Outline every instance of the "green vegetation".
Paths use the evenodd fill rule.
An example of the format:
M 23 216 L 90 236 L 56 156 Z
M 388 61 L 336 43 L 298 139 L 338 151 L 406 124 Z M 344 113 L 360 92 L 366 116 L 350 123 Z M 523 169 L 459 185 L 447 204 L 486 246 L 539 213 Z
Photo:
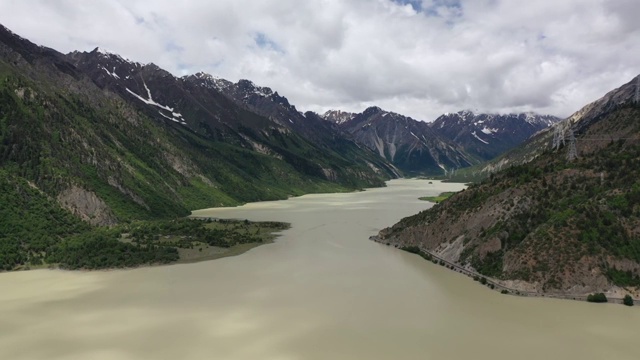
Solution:
M 155 246 L 151 244 L 134 244 L 124 243 L 118 240 L 119 233 L 113 230 L 97 229 L 96 230 L 71 237 L 63 239 L 46 253 L 45 259 L 47 264 L 69 269 L 98 269 L 124 267 L 132 267 L 150 264 L 163 264 L 177 261 L 179 257 L 176 248 L 168 246 Z
M 238 129 L 221 130 L 208 128 L 208 134 L 201 134 L 183 126 L 171 126 L 153 119 L 113 94 L 105 97 L 105 92 L 83 77 L 77 81 L 53 66 L 8 63 L 0 57 L 0 241 L 0 271 L 43 266 L 90 269 L 168 263 L 186 256 L 192 261 L 201 257 L 193 252 L 212 254 L 215 249 L 247 248 L 247 244 L 269 242 L 272 232 L 282 228 L 282 224 L 209 222 L 183 219 L 194 209 L 218 206 L 232 206 L 251 201 L 284 199 L 306 193 L 350 191 L 372 186 L 382 186 L 388 174 L 376 174 L 362 159 L 369 159 L 371 163 L 381 164 L 372 152 L 361 151 L 350 139 L 334 139 L 333 146 L 320 147 L 295 132 L 283 132 L 269 126 L 268 120 L 248 111 L 238 110 Z M 81 190 L 69 196 L 72 200 L 67 206 L 84 216 L 86 222 L 61 207 L 61 195 L 73 189 Z M 267 155 L 251 150 L 251 141 L 266 145 L 274 154 Z M 261 130 L 242 128 L 242 123 L 268 124 Z M 325 172 L 336 174 L 330 182 Z M 119 224 L 106 229 L 98 226 Z
M 634 302 L 633 298 L 629 295 L 627 293 L 623 299 L 623 304 L 627 306 L 634 306 Z
M 58 204 L 24 180 L 0 170 L 0 216 L 3 220 L 0 224 L 0 268 L 4 270 L 56 264 L 66 268 L 101 268 L 118 266 L 135 266 L 145 263 L 163 263 L 177 260 L 177 251 L 165 248 L 137 246 L 118 242 L 118 228 L 93 228 L 67 211 L 60 208 Z
M 55 201 L 20 177 L 14 176 L 4 170 L 0 170 L 0 225 L 0 270 L 9 270 L 48 266 L 57 266 L 70 269 L 97 269 L 119 267 L 131 267 L 149 264 L 164 264 L 180 260 L 179 250 L 207 247 L 229 248 L 241 244 L 269 242 L 273 237 L 272 232 L 288 228 L 287 224 L 272 222 L 255 223 L 246 221 L 177 219 L 173 220 L 133 221 L 110 227 L 92 227 L 59 206 Z M 190 260 L 199 258 L 190 255 Z
M 273 239 L 273 232 L 288 228 L 288 224 L 273 222 L 254 222 L 234 220 L 184 219 L 172 220 L 138 221 L 116 226 L 109 229 L 97 228 L 90 232 L 63 240 L 52 250 L 52 254 L 46 259 L 49 263 L 72 269 L 92 269 L 137 266 L 147 264 L 163 264 L 182 260 L 181 250 L 188 250 L 208 248 L 229 248 L 242 244 L 263 243 Z M 192 250 L 186 260 L 194 261 L 207 257 L 194 255 Z
M 420 200 L 433 202 L 437 204 L 447 199 L 456 193 L 454 192 L 443 192 L 436 196 L 419 197 Z
M 0 170 L 0 224 L 0 270 L 10 270 L 27 264 L 38 265 L 42 264 L 47 256 L 58 243 L 60 239 L 91 231 L 91 227 L 60 207 L 57 203 L 30 185 L 27 181 L 11 175 L 4 170 Z
M 97 269 L 119 267 L 131 267 L 149 264 L 163 264 L 178 261 L 180 257 L 179 250 L 207 247 L 228 248 L 241 244 L 268 242 L 273 238 L 272 232 L 288 228 L 287 224 L 272 222 L 255 223 L 246 221 L 177 219 L 173 220 L 134 221 L 110 227 L 92 227 L 62 208 L 54 201 L 22 179 L 0 169 L 0 216 L 3 220 L 0 224 L 0 269 L 9 270 L 32 267 L 55 266 L 71 269 Z M 190 255 L 191 262 L 199 257 Z
M 615 284 L 619 286 L 626 287 L 640 287 L 640 276 L 634 274 L 630 271 L 622 271 L 615 268 L 608 269 L 606 274 L 609 279 Z
M 608 302 L 608 300 L 604 293 L 594 293 L 596 294 L 592 294 L 588 295 L 587 300 L 589 302 L 600 303 L 604 303 Z
M 488 253 L 482 261 L 476 256 L 474 256 L 472 262 L 472 266 L 481 274 L 490 277 L 496 278 L 500 277 L 502 273 L 503 261 L 503 251 L 498 251 L 496 252 Z
M 419 247 L 415 246 L 409 246 L 407 247 L 402 247 L 401 250 L 416 254 L 427 260 L 431 261 L 433 257 L 429 254 L 421 250 Z M 444 263 L 440 264 L 444 266 Z

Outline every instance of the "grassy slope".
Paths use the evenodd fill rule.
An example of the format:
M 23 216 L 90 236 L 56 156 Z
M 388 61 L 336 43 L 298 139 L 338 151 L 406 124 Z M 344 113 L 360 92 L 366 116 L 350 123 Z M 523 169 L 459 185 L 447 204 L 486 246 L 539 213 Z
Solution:
M 136 114 L 128 114 L 125 105 L 117 100 L 93 106 L 77 95 L 43 91 L 36 85 L 16 76 L 0 79 L 0 113 L 2 117 L 0 164 L 33 181 L 47 193 L 55 194 L 74 182 L 95 193 L 109 204 L 119 219 L 168 217 L 187 214 L 189 209 L 211 206 L 234 205 L 249 201 L 279 199 L 310 192 L 340 191 L 367 186 L 372 183 L 350 179 L 343 185 L 302 174 L 289 164 L 275 158 L 223 143 L 207 140 L 184 129 L 166 128 Z M 291 156 L 304 159 L 304 151 L 312 151 L 311 147 L 300 146 L 296 148 L 285 143 Z M 26 94 L 21 97 L 16 94 L 16 89 L 25 89 Z M 135 194 L 138 201 L 133 201 L 131 193 Z

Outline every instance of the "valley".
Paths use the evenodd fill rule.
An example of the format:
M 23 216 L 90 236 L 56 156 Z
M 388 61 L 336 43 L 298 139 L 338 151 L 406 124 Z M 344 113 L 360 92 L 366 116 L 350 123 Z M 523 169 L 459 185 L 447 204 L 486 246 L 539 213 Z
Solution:
M 433 209 L 405 219 L 380 233 L 379 240 L 402 248 L 415 247 L 519 292 L 582 296 L 603 291 L 637 296 L 640 276 L 634 173 L 636 160 L 637 112 L 635 79 L 562 121 L 555 117 L 530 113 L 499 115 L 463 111 L 443 115 L 430 124 L 373 106 L 357 114 L 337 110 L 324 113 L 301 112 L 278 92 L 246 80 L 231 82 L 205 73 L 176 77 L 155 65 L 138 63 L 101 49 L 64 54 L 34 44 L 1 27 L 0 90 L 0 171 L 3 206 L 1 268 L 10 270 L 55 266 L 73 269 L 96 269 L 169 263 L 219 257 L 226 253 L 238 253 L 264 241 L 238 229 L 224 233 L 182 218 L 197 208 L 236 205 L 252 201 L 269 201 L 318 192 L 345 192 L 385 185 L 386 180 L 403 176 L 444 176 L 455 181 L 477 181 L 466 192 L 421 198 L 439 204 Z M 573 145 L 580 156 L 569 162 L 563 154 Z M 128 241 L 125 237 L 136 227 L 146 235 Z M 176 238 L 169 246 L 158 238 Z M 567 140 L 571 132 L 577 140 Z
M 0 325 L 0 357 L 21 360 L 83 358 L 121 360 L 149 357 L 157 359 L 200 359 L 210 357 L 230 359 L 280 358 L 325 359 L 454 358 L 494 359 L 497 355 L 495 339 L 501 339 L 500 357 L 526 359 L 555 358 L 596 360 L 605 354 L 620 360 L 631 360 L 637 357 L 639 311 L 624 306 L 505 295 L 485 288 L 467 277 L 413 255 L 366 239 L 382 228 L 433 205 L 417 198 L 463 189 L 464 185 L 403 179 L 390 181 L 386 187 L 351 193 L 307 195 L 287 200 L 252 203 L 238 207 L 195 210 L 194 216 L 286 222 L 292 225 L 273 243 L 255 248 L 240 256 L 204 262 L 120 270 L 83 272 L 40 270 L 6 273 L 0 275 L 0 312 L 5 314 Z
M 175 360 L 349 360 L 500 359 L 635 360 L 640 358 L 640 93 L 639 2 L 630 0 L 537 2 L 451 0 L 443 1 L 396 0 L 307 2 L 263 0 L 232 1 L 69 0 L 63 1 L 0 1 L 0 360 Z

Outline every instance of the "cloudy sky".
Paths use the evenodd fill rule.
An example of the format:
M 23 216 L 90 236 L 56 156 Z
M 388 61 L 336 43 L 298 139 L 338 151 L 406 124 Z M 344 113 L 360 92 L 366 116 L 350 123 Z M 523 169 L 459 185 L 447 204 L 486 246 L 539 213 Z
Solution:
M 357 112 L 372 104 L 429 122 L 442 113 L 467 109 L 483 112 L 531 111 L 567 116 L 589 102 L 640 74 L 640 0 L 314 0 L 307 1 L 293 0 L 0 0 L 0 22 L 18 34 L 40 44 L 65 52 L 76 50 L 89 51 L 99 46 L 139 62 L 153 62 L 178 76 L 201 71 L 234 81 L 245 78 L 278 91 L 301 110 L 323 111 L 334 108 Z

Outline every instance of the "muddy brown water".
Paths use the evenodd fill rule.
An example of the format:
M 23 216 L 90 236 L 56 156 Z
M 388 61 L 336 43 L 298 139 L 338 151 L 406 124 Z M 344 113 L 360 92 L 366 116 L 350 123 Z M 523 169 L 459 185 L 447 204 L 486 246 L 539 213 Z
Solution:
M 592 304 L 572 301 L 508 296 L 486 289 L 462 275 L 427 262 L 418 257 L 368 240 L 369 235 L 431 205 L 416 198 L 461 189 L 464 185 L 414 180 L 393 180 L 384 188 L 345 194 L 309 195 L 284 201 L 255 203 L 236 208 L 221 208 L 195 211 L 193 215 L 291 222 L 292 226 L 275 243 L 261 246 L 239 256 L 198 263 L 114 271 L 78 272 L 43 270 L 0 274 L 0 359 L 262 359 L 266 360 L 323 359 L 640 359 L 640 308 L 608 304 Z

